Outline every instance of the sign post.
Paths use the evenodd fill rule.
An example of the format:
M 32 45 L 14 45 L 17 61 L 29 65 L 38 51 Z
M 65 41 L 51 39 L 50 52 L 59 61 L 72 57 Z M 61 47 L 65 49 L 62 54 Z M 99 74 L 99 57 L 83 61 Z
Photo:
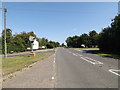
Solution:
M 30 36 L 29 39 L 31 43 L 31 51 L 29 55 L 30 56 L 35 56 L 35 52 L 33 50 L 33 45 L 35 38 L 36 37 Z

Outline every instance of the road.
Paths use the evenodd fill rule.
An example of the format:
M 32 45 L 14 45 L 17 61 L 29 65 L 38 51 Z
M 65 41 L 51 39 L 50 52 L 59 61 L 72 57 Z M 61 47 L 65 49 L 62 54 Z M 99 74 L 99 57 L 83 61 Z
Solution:
M 21 74 L 10 80 L 3 82 L 3 87 L 8 88 L 50 88 L 118 88 L 118 76 L 119 78 L 118 69 L 118 61 L 119 60 L 106 57 L 102 57 L 98 55 L 90 53 L 89 50 L 72 49 L 66 48 L 57 48 L 54 56 L 52 56 L 48 59 L 44 60 L 43 61 L 38 63 L 29 70 Z
M 56 57 L 56 88 L 117 88 L 118 86 L 118 75 L 114 74 L 108 70 L 114 69 L 117 70 L 118 70 L 118 60 L 113 59 L 109 58 L 101 57 L 95 54 L 93 54 L 83 51 L 85 50 L 72 49 L 60 48 L 57 50 Z

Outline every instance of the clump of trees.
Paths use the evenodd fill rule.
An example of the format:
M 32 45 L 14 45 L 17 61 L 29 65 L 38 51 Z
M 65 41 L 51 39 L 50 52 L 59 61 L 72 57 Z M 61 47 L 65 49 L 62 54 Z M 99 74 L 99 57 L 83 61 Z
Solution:
M 99 46 L 100 50 L 105 51 L 107 51 L 115 53 L 120 53 L 120 13 L 117 17 L 116 15 L 115 17 L 112 21 L 111 26 L 104 28 L 100 34 L 98 35 L 100 35 L 99 40 Z
M 111 26 L 109 26 L 103 29 L 102 30 L 100 33 L 98 33 L 94 30 L 89 32 L 89 34 L 87 34 L 85 33 L 79 36 L 68 37 L 66 40 L 67 46 L 69 47 L 78 48 L 82 47 L 82 43 L 83 45 L 84 43 L 85 47 L 90 47 L 88 48 L 93 47 L 97 47 L 97 46 L 99 47 L 101 51 L 105 51 L 115 53 L 120 53 L 120 14 L 116 16 L 115 17 L 112 21 Z
M 59 42 L 51 41 L 52 40 L 49 41 L 48 39 L 44 38 L 39 38 L 39 45 L 42 46 L 46 46 L 47 48 L 51 48 L 60 47 L 60 43 Z
M 12 53 L 12 51 L 15 52 L 22 52 L 27 51 L 27 48 L 30 47 L 31 47 L 30 41 L 29 40 L 29 36 L 32 36 L 36 38 L 39 43 L 40 46 L 46 46 L 48 48 L 53 48 L 61 46 L 60 45 L 60 43 L 59 42 L 49 41 L 47 40 L 49 39 L 43 38 L 39 38 L 33 33 L 35 32 L 20 32 L 22 33 L 12 35 L 12 30 L 10 29 L 6 29 L 6 37 L 7 49 L 7 53 Z M 0 40 L 2 44 L 1 43 L 2 47 L 1 45 L 2 49 L 2 53 L 4 54 L 4 50 L 5 52 L 4 47 L 4 32 L 5 32 L 3 29 L 2 36 L 3 37 L 0 37 L 1 40 Z
M 88 48 L 93 47 L 97 47 L 98 43 L 98 39 L 99 35 L 95 30 L 93 30 L 88 33 L 90 34 L 87 34 L 85 33 L 79 36 L 68 37 L 66 40 L 67 46 L 70 47 L 74 48 L 78 48 L 82 47 L 83 43 L 85 46 L 86 47 L 90 47 Z
M 33 36 L 37 38 L 35 34 L 33 33 L 35 32 L 31 32 L 25 33 L 27 32 L 21 32 L 20 34 L 16 34 L 12 35 L 12 30 L 10 29 L 6 29 L 6 37 L 7 49 L 7 53 L 11 53 L 11 51 L 18 52 L 20 52 L 27 51 L 27 47 L 31 46 L 30 42 L 29 41 L 29 36 Z M 3 29 L 2 36 L 2 53 L 4 53 L 4 32 L 5 32 Z

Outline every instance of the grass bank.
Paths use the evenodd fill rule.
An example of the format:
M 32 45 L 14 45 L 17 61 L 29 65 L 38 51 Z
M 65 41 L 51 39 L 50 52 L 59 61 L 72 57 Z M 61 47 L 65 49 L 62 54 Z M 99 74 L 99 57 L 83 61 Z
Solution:
M 75 49 L 100 49 L 98 48 L 72 48 Z
M 20 71 L 21 69 L 26 67 L 30 65 L 31 64 L 44 59 L 52 55 L 53 54 L 55 53 L 53 52 L 46 52 L 44 53 L 36 53 L 36 56 L 32 57 L 30 57 L 27 55 L 21 56 L 11 57 L 4 59 L 2 59 L 2 71 L 3 69 L 2 73 L 3 71 L 3 76 L 5 76 L 9 74 L 14 73 L 16 71 Z
M 120 59 L 120 55 L 116 54 L 109 54 L 101 52 L 102 53 L 98 53 L 98 55 L 102 56 L 107 57 L 118 59 Z

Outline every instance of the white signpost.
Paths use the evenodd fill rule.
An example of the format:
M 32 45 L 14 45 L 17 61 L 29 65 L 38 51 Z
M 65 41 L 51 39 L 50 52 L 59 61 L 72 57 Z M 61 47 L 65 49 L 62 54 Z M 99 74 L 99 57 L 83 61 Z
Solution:
M 35 39 L 35 37 L 31 36 L 29 36 L 29 40 L 31 41 L 32 48 L 32 52 L 28 55 L 31 56 L 35 56 L 35 53 L 33 51 L 33 43 Z

